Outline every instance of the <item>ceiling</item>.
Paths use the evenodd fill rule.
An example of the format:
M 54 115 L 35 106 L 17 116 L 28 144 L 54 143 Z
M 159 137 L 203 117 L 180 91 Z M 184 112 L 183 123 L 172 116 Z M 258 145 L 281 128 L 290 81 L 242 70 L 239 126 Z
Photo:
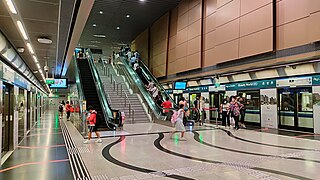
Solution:
M 69 30 L 74 7 L 75 0 L 63 1 L 64 3 L 59 4 L 60 0 L 12 0 L 14 3 L 19 15 L 22 19 L 23 23 L 28 34 L 32 45 L 39 62 L 42 70 L 47 61 L 49 68 L 49 73 L 55 72 L 61 65 L 66 49 L 67 38 L 69 34 Z M 0 28 L 1 30 L 13 45 L 16 49 L 20 47 L 26 48 L 24 52 L 19 54 L 28 65 L 33 72 L 37 72 L 38 69 L 32 57 L 27 48 L 24 40 L 9 13 L 8 9 L 6 8 L 5 1 L 0 1 Z M 36 40 L 41 37 L 52 39 L 52 44 L 41 44 Z M 35 76 L 40 80 L 42 79 L 40 73 L 35 73 Z M 61 19 L 59 22 L 59 7 L 60 9 L 60 15 Z
M 167 12 L 178 5 L 181 0 L 146 0 L 142 2 L 138 0 L 96 0 L 92 9 L 89 17 L 80 39 L 79 43 L 81 47 L 85 47 L 103 49 L 103 55 L 110 55 L 114 48 L 118 48 L 124 44 L 131 44 L 131 42 L 134 38 L 148 27 L 155 21 Z M 99 38 L 92 36 L 95 34 L 101 34 L 106 36 L 106 38 Z M 93 27 L 94 22 L 98 26 Z M 116 30 L 117 26 L 119 26 L 120 30 Z M 103 11 L 103 14 L 100 14 L 99 11 Z M 129 19 L 125 16 L 129 14 Z

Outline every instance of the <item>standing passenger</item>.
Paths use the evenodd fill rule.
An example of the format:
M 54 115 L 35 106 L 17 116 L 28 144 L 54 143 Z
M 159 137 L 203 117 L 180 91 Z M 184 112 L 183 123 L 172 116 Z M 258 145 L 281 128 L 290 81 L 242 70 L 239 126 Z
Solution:
M 66 104 L 65 108 L 66 110 L 67 116 L 67 120 L 68 122 L 70 118 L 71 108 L 71 104 L 70 106 L 69 101 L 67 101 Z
M 240 123 L 241 127 L 246 128 L 244 120 L 245 118 L 245 113 L 246 109 L 244 101 L 245 100 L 241 97 L 239 100 L 240 110 Z
M 226 127 L 230 127 L 229 109 L 230 104 L 228 102 L 225 98 L 220 106 L 220 112 L 222 115 L 222 125 Z
M 231 98 L 230 107 L 231 117 L 234 119 L 235 123 L 235 130 L 238 130 L 239 128 L 239 124 L 240 108 L 239 103 L 236 98 L 237 97 L 233 96 Z
M 60 120 L 63 116 L 63 112 L 64 106 L 62 103 L 62 101 L 59 105 L 58 109 L 59 113 L 59 118 Z
M 96 142 L 98 143 L 102 143 L 102 140 L 100 138 L 100 134 L 97 130 L 96 124 L 97 122 L 96 117 L 97 119 L 97 112 L 92 108 L 94 107 L 90 106 L 88 107 L 89 113 L 90 111 L 88 118 L 87 116 L 88 126 L 88 140 L 87 140 L 82 143 L 86 144 L 90 142 L 88 141 L 90 141 L 92 136 L 92 132 L 96 132 L 95 133 L 98 139 Z
M 131 66 L 134 67 L 134 65 L 136 62 L 137 58 L 134 56 L 132 56 L 130 60 Z

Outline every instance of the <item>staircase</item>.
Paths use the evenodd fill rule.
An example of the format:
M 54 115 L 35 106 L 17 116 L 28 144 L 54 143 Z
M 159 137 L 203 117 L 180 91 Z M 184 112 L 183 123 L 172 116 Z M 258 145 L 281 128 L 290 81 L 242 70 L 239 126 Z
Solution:
M 111 78 L 104 75 L 103 71 L 101 67 L 104 65 L 100 64 L 99 64 L 97 68 L 102 82 L 107 95 L 108 100 L 112 108 L 117 109 L 121 110 L 120 111 L 125 113 L 125 124 L 136 123 L 149 123 L 150 119 L 139 98 L 136 94 L 132 94 L 126 85 L 126 84 L 122 76 L 117 76 L 117 75 L 113 69 L 113 65 L 107 65 L 108 70 L 112 77 L 112 81 L 116 81 L 115 82 L 111 82 Z M 121 94 L 121 87 L 122 89 L 122 97 Z
M 82 85 L 87 107 L 91 106 L 96 110 L 98 114 L 100 114 L 102 119 L 105 119 L 99 99 L 96 88 L 93 78 L 92 73 L 90 69 L 88 60 L 86 59 L 77 59 L 78 66 L 80 71 L 80 76 Z M 98 126 L 98 130 L 109 130 L 109 129 L 106 123 L 102 123 Z

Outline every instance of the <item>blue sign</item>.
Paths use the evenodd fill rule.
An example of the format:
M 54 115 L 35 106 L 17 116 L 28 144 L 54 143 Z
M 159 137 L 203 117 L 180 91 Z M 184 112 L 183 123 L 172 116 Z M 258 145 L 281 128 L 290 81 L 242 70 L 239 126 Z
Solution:
M 312 77 L 312 85 L 320 85 L 320 75 L 316 75 Z
M 193 87 L 187 88 L 184 92 L 184 93 L 197 92 L 208 92 L 209 90 L 209 86 L 199 86 L 197 87 Z

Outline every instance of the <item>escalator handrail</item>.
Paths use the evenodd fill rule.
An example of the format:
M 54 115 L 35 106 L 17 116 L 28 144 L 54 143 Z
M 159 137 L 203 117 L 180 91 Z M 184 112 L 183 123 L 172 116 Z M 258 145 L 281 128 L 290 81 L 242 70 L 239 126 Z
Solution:
M 100 103 L 103 109 L 104 116 L 105 116 L 108 122 L 107 124 L 110 123 L 116 126 L 117 127 L 118 125 L 111 120 L 114 120 L 112 113 L 114 110 L 111 108 L 105 95 L 105 92 L 102 83 L 101 79 L 97 71 L 93 61 L 93 57 L 91 52 L 90 49 L 87 49 L 88 54 L 89 52 L 88 58 L 89 66 L 92 71 L 95 83 L 97 89 L 97 93 L 99 97 Z
M 158 119 L 163 119 L 163 117 L 161 111 L 158 107 L 158 106 L 154 101 L 150 94 L 145 87 L 143 83 L 136 73 L 134 72 L 135 78 L 135 79 L 140 81 L 136 82 L 130 74 L 129 69 L 131 69 L 131 71 L 135 71 L 131 68 L 127 62 L 123 62 L 127 60 L 126 59 L 122 60 L 121 58 L 123 57 L 119 57 L 119 58 L 115 60 L 118 61 L 122 64 L 118 64 L 117 61 L 115 64 L 119 70 L 121 69 L 124 74 L 127 78 L 125 78 L 129 81 L 130 85 L 132 85 L 138 88 L 139 90 L 139 92 L 143 100 L 149 107 L 154 113 Z M 136 85 L 140 82 L 140 86 Z M 147 98 L 148 96 L 150 99 L 149 101 Z M 122 66 L 119 65 L 123 64 L 122 65 Z M 155 108 L 156 106 L 157 108 Z M 158 108 L 158 112 L 157 111 Z
M 80 81 L 82 81 L 81 79 L 81 75 L 80 70 L 78 66 L 77 61 L 75 56 L 73 56 L 73 59 L 75 63 L 76 73 L 78 73 L 79 79 L 79 83 L 80 87 L 76 88 L 78 89 L 78 94 L 80 94 L 79 96 L 83 97 L 84 101 L 86 98 L 83 91 L 83 83 Z
M 164 94 L 165 94 L 166 97 L 169 97 L 171 102 L 172 102 L 174 108 L 175 107 L 177 108 L 178 106 L 169 94 L 166 93 L 166 91 L 161 84 L 160 84 L 155 76 L 150 71 L 146 64 L 141 60 L 139 62 L 139 66 L 143 68 L 142 69 L 143 71 L 147 71 L 143 73 L 146 74 L 150 75 L 148 76 L 151 77 L 152 81 L 152 83 L 153 81 L 157 88 L 158 89 Z

